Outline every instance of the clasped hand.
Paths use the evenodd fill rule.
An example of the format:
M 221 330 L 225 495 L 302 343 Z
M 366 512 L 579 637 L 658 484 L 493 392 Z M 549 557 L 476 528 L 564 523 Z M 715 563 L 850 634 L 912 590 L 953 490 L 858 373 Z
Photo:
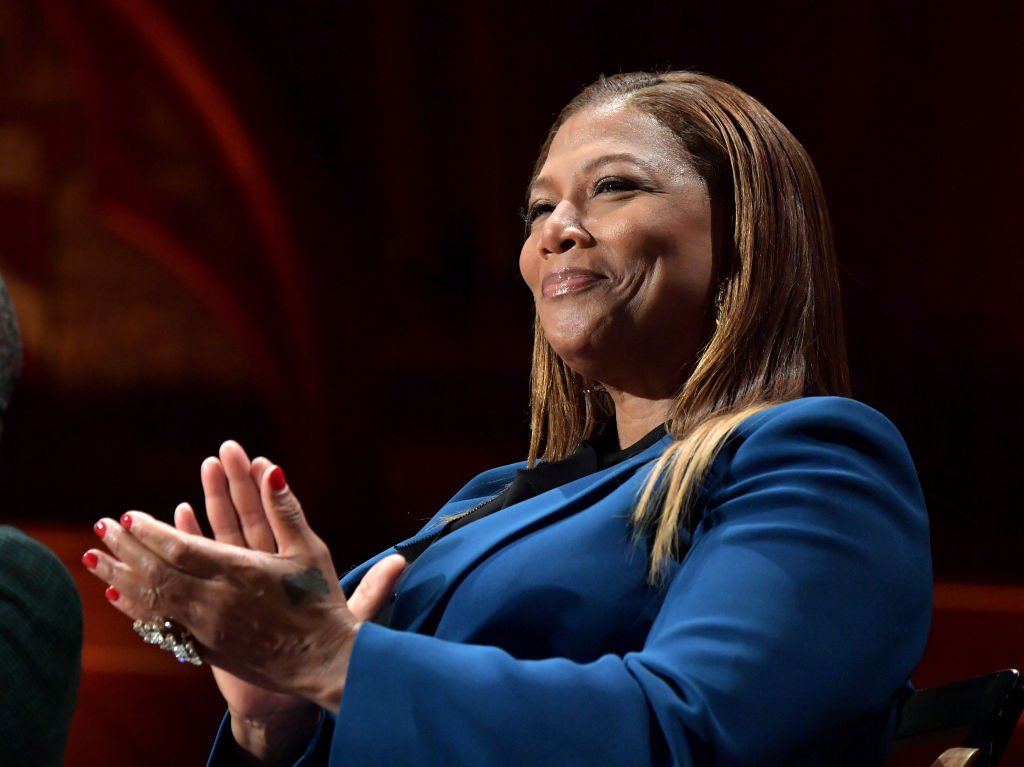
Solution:
M 326 544 L 309 528 L 299 503 L 287 485 L 282 470 L 261 457 L 251 462 L 237 443 L 226 442 L 219 457 L 204 461 L 201 473 L 214 540 L 204 537 L 191 507 L 184 503 L 177 508 L 173 527 L 137 510 L 124 514 L 120 523 L 104 518 L 94 528 L 110 551 L 89 550 L 83 560 L 96 576 L 108 584 L 107 595 L 116 608 L 134 619 L 169 618 L 190 631 L 203 660 L 212 665 L 233 717 L 248 722 L 268 721 L 304 701 L 338 712 L 351 650 L 361 622 L 374 616 L 387 598 L 404 562 L 399 556 L 386 557 L 370 572 L 349 602 L 342 593 Z

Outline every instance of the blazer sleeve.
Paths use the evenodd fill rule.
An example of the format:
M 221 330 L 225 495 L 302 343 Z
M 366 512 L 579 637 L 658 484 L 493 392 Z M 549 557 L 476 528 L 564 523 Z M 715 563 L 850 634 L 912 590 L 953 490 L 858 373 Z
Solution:
M 877 412 L 851 400 L 816 398 L 781 405 L 748 419 L 719 455 L 706 481 L 705 503 L 686 552 L 667 585 L 664 601 L 641 650 L 582 664 L 560 658 L 520 661 L 499 648 L 461 644 L 365 624 L 356 639 L 339 716 L 330 735 L 330 765 L 418 764 L 701 765 L 829 764 L 837 752 L 865 737 L 878 745 L 887 715 L 922 653 L 930 616 L 931 574 L 927 518 L 913 465 L 897 430 Z

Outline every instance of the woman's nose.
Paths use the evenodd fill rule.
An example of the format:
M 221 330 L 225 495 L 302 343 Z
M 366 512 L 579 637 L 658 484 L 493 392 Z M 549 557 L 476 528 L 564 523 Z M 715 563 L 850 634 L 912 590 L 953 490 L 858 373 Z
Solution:
M 541 248 L 544 255 L 566 252 L 574 247 L 586 247 L 593 243 L 593 238 L 582 224 L 577 210 L 567 201 L 563 200 L 551 213 L 543 225 L 541 240 Z

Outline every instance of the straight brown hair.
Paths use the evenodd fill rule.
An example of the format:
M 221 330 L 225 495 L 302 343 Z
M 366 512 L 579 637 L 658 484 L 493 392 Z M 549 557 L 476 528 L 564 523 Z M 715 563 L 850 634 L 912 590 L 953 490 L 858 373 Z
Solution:
M 818 175 L 806 151 L 778 119 L 757 100 L 727 82 L 697 72 L 678 71 L 662 73 L 630 73 L 601 78 L 584 89 L 560 112 L 540 151 L 533 177 L 539 174 L 558 128 L 570 117 L 590 107 L 613 100 L 652 116 L 675 134 L 684 156 L 703 179 L 712 202 L 713 256 L 717 295 L 713 330 L 676 395 L 667 426 L 675 441 L 660 457 L 644 485 L 632 518 L 638 536 L 651 536 L 651 582 L 661 581 L 678 550 L 679 527 L 693 514 L 704 475 L 732 431 L 750 415 L 778 403 L 809 395 L 849 395 L 849 376 L 834 243 L 826 203 Z M 608 396 L 570 368 L 554 352 L 536 320 L 531 386 L 531 439 L 527 463 L 560 460 L 574 451 L 614 411 Z

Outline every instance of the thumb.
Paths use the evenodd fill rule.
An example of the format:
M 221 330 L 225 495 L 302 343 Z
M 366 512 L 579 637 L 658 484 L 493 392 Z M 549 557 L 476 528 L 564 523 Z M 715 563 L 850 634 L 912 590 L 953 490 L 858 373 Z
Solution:
M 278 545 L 279 553 L 286 555 L 297 549 L 308 549 L 311 543 L 316 537 L 307 522 L 299 502 L 289 487 L 283 471 L 280 466 L 270 465 L 264 471 L 260 485 L 262 500 L 268 521 Z
M 406 564 L 406 560 L 400 554 L 392 554 L 375 563 L 364 576 L 348 601 L 349 608 L 358 620 L 372 620 L 388 601 L 391 597 L 395 586 Z

